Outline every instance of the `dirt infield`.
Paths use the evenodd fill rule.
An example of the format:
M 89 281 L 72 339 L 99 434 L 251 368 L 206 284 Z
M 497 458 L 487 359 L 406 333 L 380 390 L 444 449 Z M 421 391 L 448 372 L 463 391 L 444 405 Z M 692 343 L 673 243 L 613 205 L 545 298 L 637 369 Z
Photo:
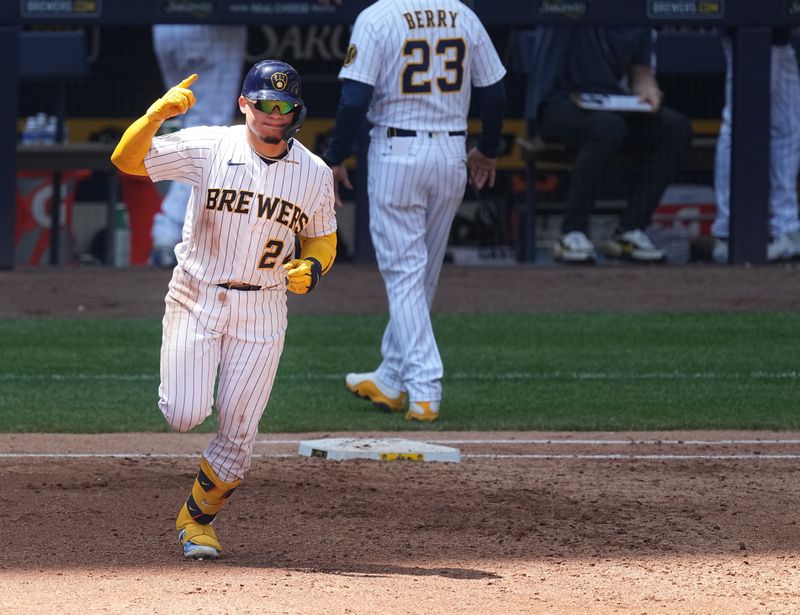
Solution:
M 648 267 L 644 266 L 572 267 L 543 267 L 483 268 L 447 266 L 443 270 L 433 310 L 439 312 L 534 312 L 605 310 L 794 310 L 800 308 L 797 281 L 800 263 L 760 267 L 727 266 Z M 0 273 L 0 318 L 19 317 L 159 317 L 163 315 L 163 299 L 171 272 L 145 269 L 60 269 L 34 268 Z M 290 314 L 327 313 L 368 313 L 385 312 L 388 306 L 376 267 L 337 264 L 310 297 L 289 296 Z
M 297 456 L 298 434 L 263 436 L 257 446 L 254 467 L 219 519 L 218 531 L 227 551 L 222 561 L 193 562 L 182 559 L 172 524 L 208 436 L 199 435 L 141 434 L 84 436 L 0 435 L 2 473 L 5 487 L 3 553 L 0 578 L 4 613 L 380 613 L 795 613 L 800 600 L 797 433 L 632 434 L 434 433 L 411 436 L 459 447 L 464 457 L 460 464 L 360 461 L 337 462 Z
M 459 464 L 357 461 L 335 462 L 297 456 L 297 440 L 342 434 L 271 434 L 260 437 L 253 467 L 216 526 L 227 552 L 219 562 L 189 562 L 181 557 L 172 523 L 209 436 L 204 434 L 0 435 L 0 471 L 5 486 L 0 584 L 3 613 L 50 614 L 255 613 L 796 613 L 800 602 L 800 487 L 798 473 L 800 433 L 479 433 L 415 432 L 403 435 L 459 447 L 464 458 Z M 445 268 L 435 311 L 677 310 L 766 310 L 798 308 L 796 266 L 768 268 L 518 268 L 507 270 Z M 0 271 L 0 317 L 71 317 L 160 316 L 169 273 L 153 271 L 61 270 Z M 385 302 L 375 268 L 344 265 L 322 285 L 314 301 L 291 299 L 293 313 L 384 311 Z

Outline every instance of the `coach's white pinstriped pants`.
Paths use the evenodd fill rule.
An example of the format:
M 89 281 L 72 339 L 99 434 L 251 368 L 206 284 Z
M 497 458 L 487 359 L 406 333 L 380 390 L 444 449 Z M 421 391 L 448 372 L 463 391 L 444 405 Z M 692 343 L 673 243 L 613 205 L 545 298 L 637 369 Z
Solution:
M 442 362 L 431 325 L 429 310 L 434 298 L 452 221 L 463 198 L 466 184 L 465 137 L 445 135 L 406 137 L 386 137 L 386 127 L 377 127 L 372 130 L 368 160 L 369 172 L 370 229 L 380 271 L 385 283 L 389 305 L 389 321 L 382 339 L 382 362 L 377 370 L 379 379 L 392 387 L 407 391 L 412 401 L 437 401 L 441 399 Z
M 790 45 L 772 46 L 771 59 L 770 156 L 770 235 L 775 238 L 792 233 L 800 228 L 800 221 L 798 213 L 797 180 L 800 169 L 800 76 L 794 48 Z M 729 199 L 730 177 L 731 135 L 732 50 L 730 40 L 726 38 L 723 43 L 727 63 L 725 102 L 716 153 L 715 170 L 715 189 L 717 205 L 717 211 L 711 234 L 717 237 L 729 237 Z

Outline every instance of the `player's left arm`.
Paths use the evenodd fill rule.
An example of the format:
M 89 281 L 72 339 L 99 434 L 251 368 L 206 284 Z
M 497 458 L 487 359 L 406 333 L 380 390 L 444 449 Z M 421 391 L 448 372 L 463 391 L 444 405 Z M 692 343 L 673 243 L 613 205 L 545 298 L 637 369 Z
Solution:
M 364 121 L 373 95 L 373 86 L 356 80 L 344 79 L 342 83 L 340 98 L 336 115 L 334 131 L 323 158 L 330 167 L 333 173 L 336 207 L 341 207 L 342 203 L 339 191 L 340 184 L 348 189 L 352 189 L 346 169 L 343 164 L 344 160 L 350 156 L 353 148 L 353 144 Z
M 321 277 L 331 269 L 337 253 L 336 221 L 333 198 L 333 179 L 331 171 L 322 166 L 323 172 L 319 205 L 306 226 L 298 235 L 301 246 L 300 258 L 293 259 L 284 265 L 287 281 L 287 289 L 296 294 L 306 294 L 316 287 Z
M 468 152 L 467 163 L 470 181 L 475 188 L 479 190 L 487 184 L 490 188 L 494 185 L 496 170 L 496 163 L 502 132 L 502 121 L 505 110 L 506 97 L 503 79 L 506 75 L 506 71 L 486 30 L 472 13 L 475 30 L 475 37 L 471 51 L 471 81 L 476 93 L 479 105 L 482 128 L 478 144 Z
M 488 86 L 475 88 L 477 95 L 481 120 L 481 133 L 477 145 L 471 149 L 468 154 L 467 161 L 470 179 L 473 185 L 479 190 L 485 185 L 493 187 L 495 182 L 496 168 L 496 161 L 502 134 L 502 124 L 506 101 L 505 87 L 502 79 Z
M 306 294 L 316 287 L 321 277 L 329 271 L 333 264 L 336 255 L 337 237 L 335 231 L 333 233 L 319 237 L 308 238 L 300 236 L 301 250 L 300 259 L 293 259 L 284 266 L 287 278 L 287 289 L 296 294 Z
M 660 89 L 657 80 L 650 65 L 634 64 L 630 67 L 629 78 L 631 86 L 631 90 L 642 101 L 650 104 L 654 113 L 660 108 L 663 97 L 663 93 Z

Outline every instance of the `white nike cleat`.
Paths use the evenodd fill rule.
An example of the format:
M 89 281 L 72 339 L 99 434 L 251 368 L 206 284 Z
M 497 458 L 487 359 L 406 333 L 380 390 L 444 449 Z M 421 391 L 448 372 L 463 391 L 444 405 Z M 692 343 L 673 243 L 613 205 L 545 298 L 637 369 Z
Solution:
M 377 407 L 385 411 L 398 412 L 403 409 L 407 397 L 406 393 L 383 383 L 377 376 L 375 372 L 367 373 L 350 373 L 346 375 L 346 386 L 353 393 L 358 396 L 369 400 Z

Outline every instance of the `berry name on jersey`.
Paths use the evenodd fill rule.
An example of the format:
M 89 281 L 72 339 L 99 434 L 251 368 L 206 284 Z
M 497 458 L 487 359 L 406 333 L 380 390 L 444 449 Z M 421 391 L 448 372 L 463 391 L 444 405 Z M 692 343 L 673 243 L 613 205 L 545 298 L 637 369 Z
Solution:
M 407 23 L 409 30 L 419 29 L 429 27 L 448 27 L 455 28 L 458 15 L 458 11 L 452 11 L 424 9 L 425 10 L 416 10 L 412 12 L 404 12 L 403 16 Z

